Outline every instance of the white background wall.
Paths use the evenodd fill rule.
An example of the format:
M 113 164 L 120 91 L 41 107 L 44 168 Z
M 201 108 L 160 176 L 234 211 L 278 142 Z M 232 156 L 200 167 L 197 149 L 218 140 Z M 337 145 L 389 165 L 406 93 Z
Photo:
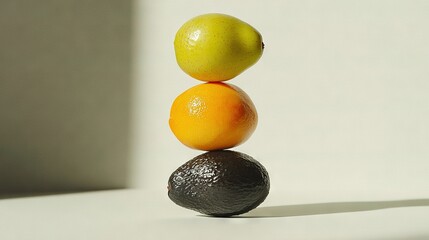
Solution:
M 234 149 L 251 155 L 265 165 L 271 176 L 272 189 L 317 196 L 336 192 L 361 193 L 378 191 L 382 194 L 404 193 L 414 195 L 429 195 L 429 1 L 375 1 L 365 0 L 285 1 L 281 0 L 261 1 L 252 0 L 242 1 L 201 1 L 181 0 L 147 1 L 141 0 L 137 2 L 136 31 L 134 106 L 134 124 L 132 186 L 165 189 L 169 174 L 186 161 L 203 152 L 186 148 L 177 141 L 169 129 L 168 122 L 170 106 L 175 97 L 188 88 L 200 83 L 184 74 L 175 63 L 173 43 L 175 33 L 182 23 L 199 14 L 214 12 L 231 14 L 251 24 L 262 33 L 266 47 L 263 56 L 257 64 L 229 83 L 237 85 L 247 92 L 253 100 L 259 113 L 259 124 L 253 136 L 245 143 Z
M 253 100 L 259 113 L 259 124 L 253 136 L 245 143 L 234 149 L 251 155 L 265 165 L 271 176 L 272 194 L 279 190 L 318 197 L 335 193 L 361 193 L 378 191 L 383 194 L 427 195 L 429 190 L 429 43 L 429 1 L 411 1 L 330 0 L 209 1 L 173 0 L 151 1 L 146 0 L 126 1 L 7 1 L 0 1 L 0 192 L 93 189 L 130 186 L 165 190 L 169 175 L 182 163 L 203 152 L 186 148 L 175 139 L 168 126 L 169 110 L 174 98 L 189 87 L 201 83 L 185 75 L 176 64 L 173 47 L 174 34 L 185 21 L 199 14 L 214 12 L 231 14 L 251 24 L 262 33 L 266 47 L 264 54 L 257 64 L 230 82 L 245 90 Z

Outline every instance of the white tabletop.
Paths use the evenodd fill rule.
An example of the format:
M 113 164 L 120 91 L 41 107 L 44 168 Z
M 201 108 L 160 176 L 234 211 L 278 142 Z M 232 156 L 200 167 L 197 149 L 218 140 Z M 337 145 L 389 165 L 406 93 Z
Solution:
M 233 218 L 216 218 L 203 216 L 195 212 L 178 207 L 168 199 L 166 191 L 128 190 L 105 191 L 8 199 L 0 200 L 0 239 L 14 240 L 29 239 L 95 240 L 122 239 L 126 240 L 141 239 L 244 239 L 248 240 L 255 239 L 363 239 L 418 240 L 429 239 L 429 199 L 425 197 L 388 199 L 377 196 L 373 199 L 362 200 L 352 196 L 355 200 L 348 200 L 344 198 L 339 201 L 328 201 L 311 202 L 302 197 L 291 198 L 290 202 L 284 201 L 287 194 L 274 191 L 259 208 L 247 214 Z

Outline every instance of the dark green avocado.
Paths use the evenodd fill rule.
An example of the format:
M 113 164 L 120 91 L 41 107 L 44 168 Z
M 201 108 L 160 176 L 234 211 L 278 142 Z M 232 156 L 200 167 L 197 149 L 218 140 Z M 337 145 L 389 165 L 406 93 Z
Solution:
M 264 167 L 257 161 L 251 157 L 243 153 L 227 150 L 221 150 L 217 151 L 210 151 L 195 157 L 181 166 L 175 171 L 171 175 L 168 182 L 168 197 L 175 203 L 185 208 L 209 215 L 221 217 L 225 217 L 242 214 L 255 208 L 263 202 L 268 195 L 270 186 L 268 173 Z

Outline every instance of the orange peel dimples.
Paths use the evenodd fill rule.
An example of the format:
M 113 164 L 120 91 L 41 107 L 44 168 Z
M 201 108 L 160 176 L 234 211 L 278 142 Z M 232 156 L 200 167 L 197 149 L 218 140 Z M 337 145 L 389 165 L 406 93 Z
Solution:
M 238 87 L 231 84 L 216 82 L 209 82 L 192 87 L 181 94 L 175 99 L 171 107 L 169 125 L 172 131 L 179 141 L 190 148 L 208 151 L 231 148 L 245 142 L 252 134 L 256 128 L 258 119 L 256 108 L 247 94 Z

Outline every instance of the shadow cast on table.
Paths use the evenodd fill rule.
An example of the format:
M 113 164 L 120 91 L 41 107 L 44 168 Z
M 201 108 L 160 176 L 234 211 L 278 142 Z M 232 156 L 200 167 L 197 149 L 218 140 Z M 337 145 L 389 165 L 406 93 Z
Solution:
M 384 209 L 410 207 L 429 206 L 429 199 L 409 199 L 405 200 L 379 201 L 357 202 L 340 202 L 318 203 L 309 204 L 287 205 L 263 207 L 257 208 L 247 213 L 236 217 L 241 218 L 259 218 L 282 217 L 302 216 L 313 215 L 343 213 L 379 210 Z

